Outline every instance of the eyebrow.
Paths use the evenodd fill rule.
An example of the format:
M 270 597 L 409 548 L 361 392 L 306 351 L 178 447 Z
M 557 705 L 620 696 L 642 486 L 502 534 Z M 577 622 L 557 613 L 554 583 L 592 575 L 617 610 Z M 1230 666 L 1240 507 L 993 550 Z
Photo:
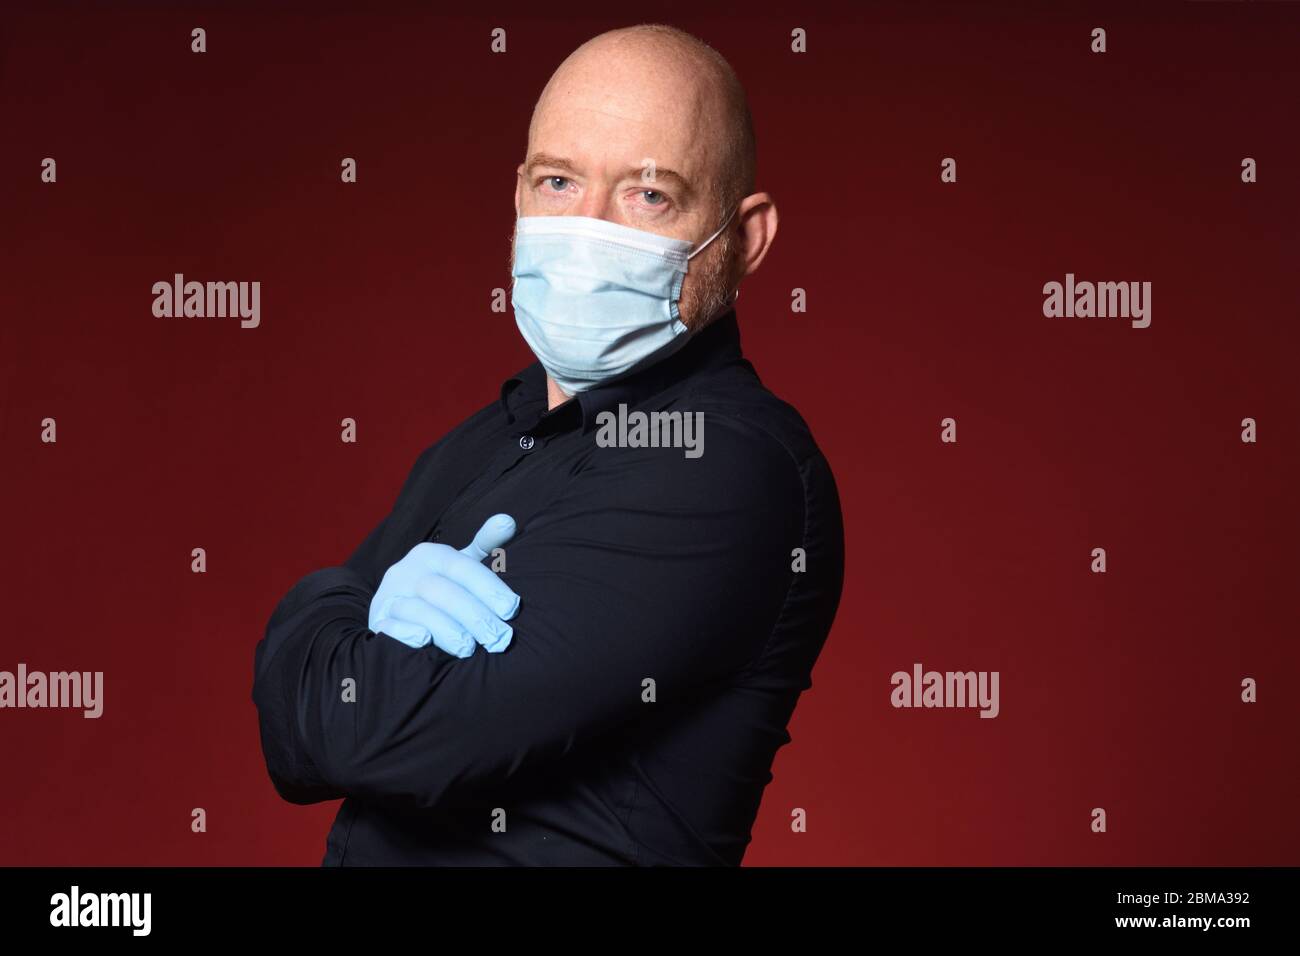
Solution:
M 533 154 L 525 164 L 525 174 L 531 176 L 536 168 L 545 167 L 557 169 L 580 175 L 580 171 L 573 162 L 565 157 L 539 152 Z M 677 186 L 681 193 L 681 198 L 685 201 L 694 197 L 695 189 L 686 177 L 671 168 L 655 165 L 655 182 L 667 179 Z M 623 175 L 623 179 L 634 177 L 640 180 L 644 166 L 636 166 L 628 169 Z

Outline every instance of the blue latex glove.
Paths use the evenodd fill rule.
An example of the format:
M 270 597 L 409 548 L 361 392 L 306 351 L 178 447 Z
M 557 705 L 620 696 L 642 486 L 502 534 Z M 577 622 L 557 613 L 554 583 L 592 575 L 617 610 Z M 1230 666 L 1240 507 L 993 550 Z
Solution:
M 516 615 L 521 599 L 481 561 L 513 536 L 517 527 L 509 515 L 499 514 L 488 518 L 468 546 L 459 551 L 441 543 L 421 542 L 387 570 L 370 605 L 369 628 L 418 649 L 432 643 L 451 655 L 469 658 L 478 642 L 489 652 L 504 651 L 512 638 L 512 628 L 504 622 Z

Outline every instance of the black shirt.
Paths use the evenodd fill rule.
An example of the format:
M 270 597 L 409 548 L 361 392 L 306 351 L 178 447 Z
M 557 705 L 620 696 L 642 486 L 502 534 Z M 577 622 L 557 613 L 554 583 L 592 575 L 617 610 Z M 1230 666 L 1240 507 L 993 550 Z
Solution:
M 658 364 L 548 410 L 543 369 L 536 363 L 503 384 L 500 397 L 420 454 L 391 512 L 345 563 L 306 575 L 280 600 L 256 649 L 253 694 L 268 771 L 280 796 L 298 805 L 345 797 L 327 840 L 324 865 L 561 865 L 740 864 L 777 749 L 790 741 L 787 724 L 832 624 L 843 580 L 843 534 L 839 501 L 831 471 L 798 412 L 768 392 L 742 353 L 734 309 Z M 369 604 L 384 572 L 421 540 L 465 547 L 485 519 L 498 512 L 514 516 L 519 531 L 505 546 L 502 580 L 522 598 L 508 649 L 458 659 L 431 644 L 418 650 L 367 628 Z M 688 447 L 608 447 L 607 411 L 619 416 L 633 425 L 633 411 L 698 413 L 702 429 Z

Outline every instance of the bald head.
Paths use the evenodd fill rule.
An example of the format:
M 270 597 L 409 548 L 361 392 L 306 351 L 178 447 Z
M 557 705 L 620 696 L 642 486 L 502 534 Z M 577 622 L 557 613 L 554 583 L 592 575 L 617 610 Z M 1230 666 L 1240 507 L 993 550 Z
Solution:
M 645 176 L 656 177 L 656 171 L 645 163 L 656 163 L 655 151 L 661 155 L 657 165 L 682 174 L 666 157 L 690 154 L 691 186 L 712 200 L 715 213 L 724 216 L 755 187 L 756 149 L 752 118 L 743 86 L 727 61 L 709 45 L 683 30 L 662 24 L 643 24 L 602 33 L 579 46 L 555 71 L 536 104 L 529 129 L 530 154 L 540 129 L 554 119 L 554 111 L 587 109 L 606 112 L 642 126 L 641 144 L 659 148 L 637 158 Z

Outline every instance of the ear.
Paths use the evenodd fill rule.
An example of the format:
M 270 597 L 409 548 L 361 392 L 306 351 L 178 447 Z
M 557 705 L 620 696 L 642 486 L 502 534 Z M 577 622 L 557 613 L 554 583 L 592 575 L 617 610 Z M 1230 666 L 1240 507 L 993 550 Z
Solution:
M 743 265 L 742 277 L 747 276 L 758 269 L 775 239 L 779 222 L 778 212 L 774 199 L 766 192 L 751 194 L 743 200 L 737 213 L 738 225 L 742 239 L 742 250 L 741 254 Z
M 520 214 L 520 207 L 521 191 L 523 179 L 524 165 L 522 162 L 517 168 L 516 175 L 517 175 L 514 196 L 514 203 L 517 219 Z

